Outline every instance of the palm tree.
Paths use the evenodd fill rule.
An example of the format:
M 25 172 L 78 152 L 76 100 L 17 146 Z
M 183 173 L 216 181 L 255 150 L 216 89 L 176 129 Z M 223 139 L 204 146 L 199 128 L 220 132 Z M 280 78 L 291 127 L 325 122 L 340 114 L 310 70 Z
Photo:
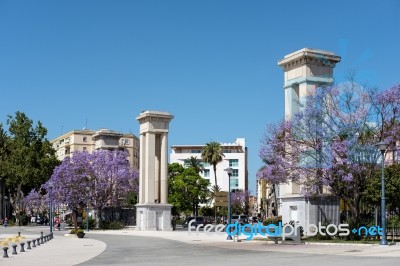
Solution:
M 220 190 L 218 185 L 217 182 L 216 167 L 218 163 L 222 161 L 224 156 L 222 148 L 220 144 L 220 143 L 212 141 L 212 142 L 207 143 L 206 146 L 203 147 L 201 155 L 203 161 L 210 164 L 211 165 L 213 165 L 215 184 L 214 189 L 213 187 L 214 194 Z M 214 204 L 215 223 L 217 223 L 217 211 L 216 204 Z
M 191 157 L 185 160 L 184 163 L 185 167 L 191 168 L 195 169 L 197 173 L 203 173 L 204 169 L 203 162 L 202 164 L 201 160 L 200 160 L 193 156 L 191 156 Z
M 213 166 L 215 181 L 215 190 L 218 191 L 217 189 L 218 187 L 217 182 L 216 167 L 218 163 L 222 161 L 224 156 L 222 148 L 220 144 L 220 143 L 212 141 L 212 142 L 207 143 L 205 147 L 203 147 L 201 155 L 203 161 Z

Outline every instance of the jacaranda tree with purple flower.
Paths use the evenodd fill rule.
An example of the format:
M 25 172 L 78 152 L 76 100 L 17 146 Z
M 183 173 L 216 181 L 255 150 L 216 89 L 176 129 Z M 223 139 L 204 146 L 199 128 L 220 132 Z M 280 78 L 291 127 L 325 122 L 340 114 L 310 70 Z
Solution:
M 241 214 L 247 214 L 248 212 L 248 202 L 250 194 L 248 190 L 243 190 L 245 191 L 238 190 L 240 191 L 230 192 L 232 213 Z
M 128 154 L 123 151 L 118 151 L 100 150 L 92 153 L 82 152 L 74 152 L 72 158 L 65 158 L 61 165 L 55 168 L 54 172 L 49 181 L 42 185 L 47 192 L 52 194 L 53 202 L 66 205 L 72 210 L 75 210 L 84 207 L 88 202 L 91 207 L 97 211 L 97 218 L 101 218 L 101 210 L 107 207 L 117 207 L 121 202 L 129 193 L 138 191 L 137 179 L 138 177 L 138 172 L 131 168 L 127 159 Z
M 23 204 L 25 211 L 28 215 L 35 215 L 39 214 L 43 215 L 47 213 L 49 205 L 47 204 L 49 203 L 47 198 L 46 195 L 42 195 L 41 193 L 34 189 L 32 189 L 29 194 L 25 196 L 23 200 Z
M 399 135 L 400 101 L 400 86 L 395 86 L 382 92 L 369 91 L 352 80 L 339 86 L 319 88 L 312 94 L 300 99 L 299 106 L 299 112 L 289 119 L 276 125 L 268 125 L 260 149 L 260 156 L 265 165 L 258 171 L 258 177 L 263 178 L 273 185 L 290 182 L 295 182 L 301 186 L 301 193 L 307 196 L 320 195 L 328 192 L 339 197 L 345 201 L 356 218 L 360 215 L 361 204 L 368 181 L 377 169 L 379 153 L 374 146 L 378 141 L 386 140 L 394 147 Z

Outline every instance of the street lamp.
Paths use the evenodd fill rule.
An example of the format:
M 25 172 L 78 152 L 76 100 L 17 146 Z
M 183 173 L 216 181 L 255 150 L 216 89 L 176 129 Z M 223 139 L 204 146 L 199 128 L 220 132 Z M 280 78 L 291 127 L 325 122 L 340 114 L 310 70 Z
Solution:
M 86 230 L 89 231 L 89 215 L 88 210 L 89 202 L 89 198 L 88 194 L 89 196 L 90 187 L 86 187 Z
M 52 201 L 52 197 L 53 183 L 51 182 L 50 181 L 48 185 L 49 191 L 49 205 L 50 209 L 49 214 L 50 223 L 49 221 L 50 229 L 50 234 L 54 233 L 53 232 L 53 218 Z
M 384 155 L 388 147 L 388 143 L 383 141 L 382 141 L 374 145 L 380 150 L 382 157 L 382 165 L 381 186 L 381 209 L 382 237 L 380 243 L 380 245 L 388 245 L 386 233 L 386 209 L 385 186 L 384 167 L 384 163 L 385 159 Z
M 232 168 L 228 168 L 224 170 L 228 173 L 229 180 L 228 187 L 228 227 L 231 223 L 231 194 L 230 196 L 231 190 L 231 180 Z M 232 238 L 230 234 L 228 234 L 227 239 L 228 240 L 232 240 Z

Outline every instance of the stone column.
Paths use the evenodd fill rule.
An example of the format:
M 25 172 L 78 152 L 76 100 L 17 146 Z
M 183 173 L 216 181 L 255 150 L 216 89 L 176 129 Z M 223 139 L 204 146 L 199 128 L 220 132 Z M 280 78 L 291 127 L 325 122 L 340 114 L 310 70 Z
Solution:
M 171 225 L 171 206 L 168 202 L 168 170 L 167 166 L 168 162 L 168 132 L 169 122 L 174 118 L 171 114 L 163 112 L 153 111 L 147 111 L 141 113 L 137 119 L 140 124 L 140 166 L 139 189 L 139 202 L 136 206 L 137 217 L 136 224 L 138 230 L 172 230 Z
M 142 204 L 145 203 L 145 180 L 144 182 L 145 174 L 145 160 L 140 160 L 139 182 L 139 198 L 138 203 Z M 140 137 L 140 148 L 141 146 L 140 153 L 140 158 L 144 158 L 145 154 L 145 148 L 146 138 L 145 134 L 141 134 Z
M 147 133 L 146 135 L 145 158 L 144 156 L 145 164 L 145 192 L 146 190 L 145 199 L 145 203 L 149 203 L 150 204 L 155 203 L 154 189 L 155 173 L 155 134 L 153 133 Z
M 161 172 L 161 203 L 165 204 L 168 203 L 168 168 L 167 164 L 168 154 L 168 143 L 167 134 L 163 132 L 161 139 Z

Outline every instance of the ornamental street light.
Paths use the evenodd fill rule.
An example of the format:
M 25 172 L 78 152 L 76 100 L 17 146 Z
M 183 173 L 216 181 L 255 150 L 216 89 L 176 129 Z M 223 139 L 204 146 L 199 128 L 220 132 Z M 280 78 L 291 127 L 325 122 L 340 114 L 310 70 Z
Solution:
M 89 203 L 89 197 L 90 187 L 86 187 L 86 230 L 89 231 L 89 212 L 88 214 L 89 207 L 88 209 Z
M 388 143 L 383 141 L 381 141 L 375 145 L 379 150 L 381 152 L 382 158 L 382 167 L 381 172 L 382 170 L 381 179 L 381 215 L 382 237 L 380 243 L 380 245 L 388 245 L 386 231 L 386 208 L 385 187 L 384 167 L 385 159 L 384 155 L 388 147 Z
M 50 234 L 52 234 L 53 230 L 53 216 L 52 201 L 52 197 L 53 183 L 51 182 L 50 181 L 48 186 L 49 190 L 49 217 L 50 223 L 49 221 L 50 229 Z
M 228 174 L 229 179 L 228 188 L 228 227 L 231 223 L 231 190 L 231 180 L 232 168 L 228 167 L 230 168 L 225 169 L 225 170 Z M 232 240 L 231 234 L 228 234 L 227 239 L 228 240 Z

